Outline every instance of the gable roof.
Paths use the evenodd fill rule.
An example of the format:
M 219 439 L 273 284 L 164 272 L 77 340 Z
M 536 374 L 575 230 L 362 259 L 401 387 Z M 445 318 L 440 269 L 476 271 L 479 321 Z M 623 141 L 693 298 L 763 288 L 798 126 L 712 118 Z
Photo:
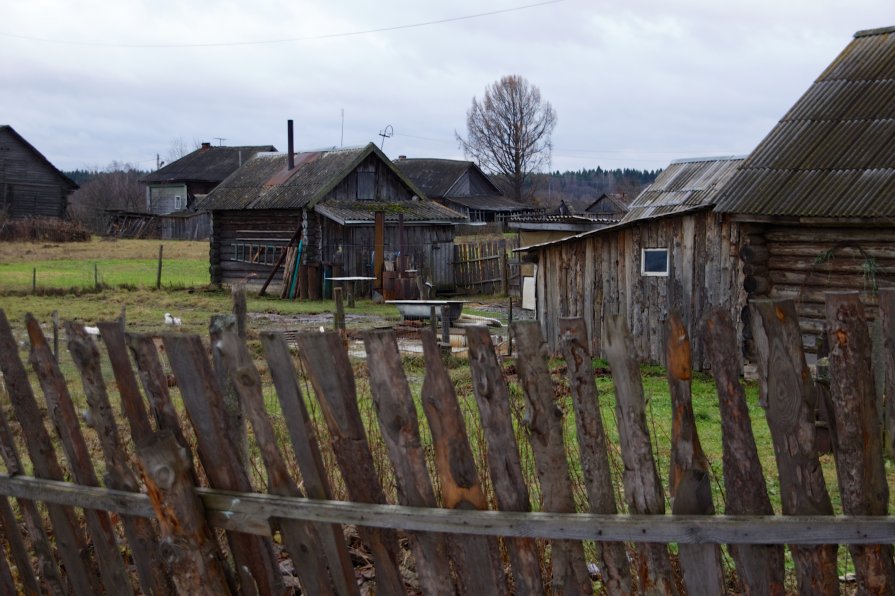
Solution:
M 0 125 L 0 132 L 5 132 L 9 134 L 30 152 L 35 158 L 53 171 L 58 177 L 63 185 L 70 192 L 78 189 L 80 186 L 64 174 L 57 168 L 39 151 L 9 125 Z
M 604 193 L 584 209 L 584 213 L 601 214 L 609 214 L 626 213 L 629 207 L 625 199 L 625 193 Z
M 428 200 L 422 192 L 394 166 L 394 165 L 372 142 L 363 147 L 339 148 L 297 153 L 294 158 L 294 169 L 287 171 L 287 155 L 280 153 L 259 153 L 228 177 L 203 199 L 198 200 L 197 208 L 203 210 L 282 209 L 297 209 L 315 207 L 334 188 L 369 156 L 374 154 L 420 200 L 402 201 L 399 209 L 392 203 L 386 204 L 370 201 L 328 201 L 326 207 L 318 206 L 317 210 L 337 221 L 348 222 L 372 221 L 372 212 L 380 205 L 388 217 L 396 219 L 399 212 L 409 221 L 454 221 L 466 219 L 454 211 Z
M 853 40 L 821 75 L 755 149 L 728 183 L 718 201 L 716 211 L 756 216 L 829 217 L 864 217 L 895 216 L 895 27 L 857 32 Z
M 621 223 L 649 219 L 711 207 L 715 204 L 717 197 L 743 160 L 745 156 L 725 156 L 720 157 L 679 159 L 671 162 L 654 181 L 641 192 L 630 205 Z
M 492 190 L 494 195 L 502 195 L 501 191 L 475 163 L 470 161 L 429 158 L 399 158 L 395 163 L 402 172 L 412 180 L 431 198 L 446 198 L 451 197 L 451 190 L 468 170 L 476 171 Z
M 254 146 L 209 146 L 204 146 L 161 168 L 141 178 L 140 181 L 147 184 L 156 183 L 187 182 L 210 182 L 214 183 L 222 181 L 257 153 L 277 151 L 272 145 Z

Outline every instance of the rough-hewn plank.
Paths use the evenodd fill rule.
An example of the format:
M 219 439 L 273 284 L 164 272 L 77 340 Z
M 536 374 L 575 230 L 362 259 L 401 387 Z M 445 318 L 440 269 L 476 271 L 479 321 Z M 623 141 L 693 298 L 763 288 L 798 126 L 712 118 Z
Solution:
M 531 508 L 528 489 L 523 476 L 515 435 L 513 431 L 509 392 L 487 327 L 471 327 L 466 330 L 474 392 L 487 442 L 487 456 L 491 480 L 498 507 L 501 511 L 529 512 Z M 540 572 L 540 559 L 535 542 L 529 539 L 516 539 L 506 543 L 516 589 L 518 594 L 540 594 L 545 591 Z
M 394 468 L 399 502 L 405 505 L 423 507 L 436 507 L 435 495 L 425 463 L 425 455 L 419 432 L 419 424 L 412 395 L 403 370 L 395 336 L 393 330 L 373 330 L 364 333 L 364 343 L 369 365 L 370 387 L 382 435 Z M 450 565 L 444 536 L 432 533 L 410 534 L 411 543 L 421 587 L 426 594 L 447 594 L 455 591 L 450 581 Z
M 815 415 L 816 393 L 804 356 L 796 312 L 793 301 L 756 300 L 751 303 L 752 327 L 759 369 L 760 391 L 767 406 L 766 415 L 772 436 L 780 481 L 781 502 L 784 515 L 831 515 L 833 511 L 819 463 L 815 445 Z M 811 548 L 795 546 L 791 547 L 801 591 L 814 593 L 833 593 L 838 591 L 838 577 L 836 571 L 836 545 L 824 545 Z
M 63 480 L 63 475 L 50 436 L 47 431 L 24 366 L 18 355 L 18 348 L 4 311 L 0 308 L 0 369 L 15 416 L 22 427 L 30 430 L 23 436 L 35 476 L 51 480 Z M 73 509 L 57 505 L 48 505 L 47 509 L 61 561 L 66 570 L 66 576 L 76 594 L 97 593 L 101 590 L 101 584 L 98 576 L 89 564 L 85 538 Z M 30 517 L 36 525 L 38 517 Z M 9 448 L 5 446 L 4 453 L 10 453 Z M 10 473 L 15 473 L 10 467 Z
M 570 513 L 575 512 L 575 507 L 565 450 L 562 426 L 562 414 L 555 403 L 554 389 L 546 361 L 546 348 L 536 322 L 532 321 L 513 322 L 510 330 L 516 340 L 518 348 L 517 367 L 526 402 L 525 422 L 535 459 L 535 465 L 541 489 L 543 511 Z M 552 571 L 551 587 L 555 594 L 593 594 L 593 587 L 584 558 L 583 544 L 576 541 L 559 540 L 551 542 Z
M 284 458 L 277 445 L 276 435 L 265 405 L 261 378 L 244 343 L 234 331 L 223 331 L 218 341 L 214 343 L 213 350 L 218 353 L 241 402 L 241 410 L 245 412 L 254 432 L 255 441 L 267 471 L 268 489 L 271 494 L 299 497 L 304 496 L 289 472 Z M 271 521 L 278 526 L 302 585 L 303 591 L 315 594 L 335 594 L 334 586 L 330 577 L 326 558 L 320 555 L 322 546 L 318 539 L 316 530 L 312 525 L 294 520 L 275 519 Z
M 29 314 L 26 318 L 26 326 L 31 344 L 29 360 L 37 376 L 44 394 L 49 414 L 69 464 L 72 475 L 78 483 L 90 486 L 99 486 L 89 449 L 82 434 L 75 409 L 67 385 L 37 320 Z M 85 510 L 84 517 L 92 542 L 104 587 L 108 592 L 124 594 L 133 593 L 133 588 L 124 566 L 110 517 L 105 511 Z
M 827 312 L 829 345 L 830 387 L 835 418 L 834 451 L 843 513 L 854 515 L 887 515 L 889 493 L 884 465 L 881 430 L 877 414 L 875 385 L 869 355 L 872 349 L 867 321 L 857 292 L 827 293 Z M 852 545 L 849 550 L 854 560 L 859 589 L 867 594 L 888 594 L 895 591 L 895 564 L 892 544 L 880 545 Z
M 421 397 L 435 452 L 435 465 L 444 506 L 450 509 L 488 510 L 488 506 L 467 434 L 463 417 L 453 384 L 445 367 L 433 331 L 423 328 L 421 338 L 426 364 L 426 372 L 421 391 Z M 507 594 L 507 588 L 497 540 L 472 535 L 450 536 L 449 547 L 462 592 L 468 594 Z
M 141 491 L 138 479 L 131 469 L 124 444 L 120 437 L 101 371 L 99 351 L 92 337 L 87 334 L 82 326 L 66 321 L 65 328 L 68 339 L 68 349 L 80 373 L 85 394 L 90 411 L 92 425 L 97 433 L 106 466 L 106 482 L 110 488 L 134 492 Z M 170 594 L 172 590 L 164 564 L 158 556 L 158 539 L 152 526 L 147 519 L 135 516 L 122 516 L 121 520 L 126 538 L 131 550 L 141 590 L 147 594 Z M 116 323 L 111 323 L 115 328 L 121 329 Z
M 561 318 L 559 322 L 561 333 L 561 347 L 567 366 L 575 416 L 578 443 L 582 469 L 591 512 L 606 514 L 618 513 L 614 494 L 606 436 L 600 411 L 598 397 L 591 360 L 588 354 L 586 339 L 586 322 L 580 318 Z M 604 542 L 598 543 L 602 574 L 602 582 L 608 594 L 629 594 L 632 590 L 630 571 L 624 544 Z
M 301 334 L 298 338 L 300 351 L 330 432 L 333 449 L 351 500 L 362 503 L 385 503 L 385 496 L 378 477 L 357 404 L 354 374 L 339 335 L 330 332 Z M 360 528 L 361 537 L 373 553 L 376 575 L 377 589 L 384 594 L 403 594 L 404 588 L 399 569 L 397 535 L 393 530 Z
M 691 396 L 692 362 L 690 342 L 684 322 L 678 313 L 672 313 L 666 323 L 666 338 L 667 370 L 673 415 L 670 475 L 670 487 L 673 514 L 711 515 L 715 513 L 712 497 L 709 463 L 702 449 L 697 430 Z M 712 595 L 724 593 L 724 582 L 720 548 L 716 545 L 679 545 L 679 559 L 688 593 Z
M 217 488 L 251 493 L 252 487 L 244 467 L 240 463 L 237 448 L 227 439 L 233 435 L 227 427 L 221 389 L 215 378 L 206 350 L 197 335 L 164 335 L 164 345 L 187 411 L 196 435 L 201 462 L 211 484 Z M 270 540 L 237 532 L 228 532 L 227 538 L 235 560 L 240 585 L 244 594 L 280 593 L 283 589 L 283 582 Z
M 8 544 L 11 558 L 17 569 L 17 578 L 20 592 L 30 595 L 36 595 L 40 593 L 40 588 L 31 565 L 29 553 L 19 529 L 15 514 L 7 498 L 3 497 L 0 500 L 0 533 Z M 17 592 L 4 554 L 0 548 L 0 562 L 5 568 L 3 575 L 3 581 L 0 585 L 5 593 L 10 594 Z M 61 592 L 61 584 L 52 584 L 54 591 Z M 8 578 L 9 582 L 4 581 Z
M 247 425 L 242 404 L 222 362 L 219 352 L 212 350 L 212 357 L 213 369 L 222 392 L 224 413 L 226 420 L 225 427 L 230 434 L 228 438 L 234 449 L 239 461 L 248 470 L 248 448 Z M 212 345 L 219 342 L 224 332 L 237 332 L 237 321 L 235 315 L 213 315 L 209 325 L 209 335 Z
M 623 481 L 626 497 L 630 511 L 641 514 L 664 515 L 664 496 L 652 452 L 651 443 L 646 425 L 644 396 L 639 367 L 635 358 L 634 342 L 623 315 L 608 317 L 605 323 L 604 347 L 611 369 L 616 391 L 616 415 L 622 456 L 625 466 Z M 639 586 L 642 593 L 677 594 L 667 549 L 664 544 L 642 543 L 638 545 L 639 559 Z
M 278 397 L 300 471 L 304 489 L 310 499 L 328 500 L 333 497 L 321 456 L 315 428 L 308 413 L 297 379 L 297 375 L 289 349 L 281 334 L 266 332 L 261 334 L 261 341 Z M 317 526 L 317 534 L 329 562 L 333 582 L 338 593 L 357 594 L 357 581 L 340 524 L 331 524 L 326 527 Z
M 705 320 L 704 336 L 711 369 L 718 394 L 721 424 L 726 507 L 727 515 L 772 515 L 773 511 L 753 434 L 745 393 L 739 379 L 740 357 L 736 341 L 736 330 L 726 309 L 719 308 L 710 312 Z M 784 551 L 781 546 L 749 545 L 729 545 L 736 566 L 738 577 L 749 594 L 764 595 L 782 595 L 784 591 Z

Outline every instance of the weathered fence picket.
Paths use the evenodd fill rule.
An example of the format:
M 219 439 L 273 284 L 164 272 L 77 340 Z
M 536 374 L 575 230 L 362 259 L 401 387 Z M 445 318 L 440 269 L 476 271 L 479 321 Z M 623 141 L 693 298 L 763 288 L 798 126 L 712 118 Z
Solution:
M 722 432 L 722 455 L 725 490 L 725 513 L 729 515 L 774 515 L 753 433 L 744 389 L 740 381 L 740 366 L 734 325 L 728 313 L 721 308 L 709 312 L 704 324 L 704 336 L 718 394 Z M 738 577 L 748 594 L 784 594 L 784 551 L 782 546 L 735 544 L 729 547 L 735 562 Z
M 314 392 L 303 396 L 293 351 L 279 333 L 260 334 L 265 360 L 281 409 L 272 414 L 260 364 L 234 326 L 219 319 L 210 348 L 196 336 L 171 334 L 158 338 L 126 334 L 119 322 L 99 323 L 100 341 L 67 322 L 68 350 L 86 397 L 83 430 L 62 369 L 34 317 L 25 318 L 35 380 L 30 380 L 5 313 L 0 309 L 0 368 L 10 407 L 0 408 L 0 453 L 6 468 L 0 483 L 0 591 L 25 593 L 278 594 L 288 591 L 284 576 L 292 568 L 303 593 L 353 595 L 373 577 L 376 593 L 579 594 L 597 590 L 625 594 L 720 593 L 732 586 L 721 565 L 720 544 L 730 549 L 741 588 L 748 594 L 784 594 L 784 543 L 792 549 L 800 592 L 827 593 L 839 591 L 835 543 L 849 545 L 859 593 L 891 593 L 895 579 L 895 517 L 888 515 L 888 490 L 865 316 L 854 294 L 827 295 L 833 443 L 843 515 L 834 516 L 815 450 L 815 407 L 818 391 L 807 370 L 791 301 L 755 301 L 751 319 L 759 357 L 760 387 L 777 459 L 784 516 L 774 515 L 751 427 L 733 323 L 724 311 L 708 312 L 702 332 L 717 390 L 723 442 L 724 514 L 713 513 L 709 463 L 700 445 L 691 394 L 690 339 L 676 313 L 667 319 L 666 344 L 672 412 L 669 487 L 672 515 L 665 515 L 665 497 L 647 425 L 642 378 L 624 317 L 606 317 L 603 341 L 613 376 L 626 511 L 620 514 L 613 487 L 609 450 L 583 318 L 560 320 L 561 346 L 567 369 L 571 410 L 558 408 L 561 384 L 549 367 L 540 327 L 534 322 L 513 323 L 511 330 L 519 350 L 514 369 L 502 366 L 487 327 L 468 328 L 471 395 L 458 395 L 432 330 L 421 331 L 425 372 L 417 401 L 411 387 L 421 379 L 406 375 L 392 330 L 365 332 L 366 368 L 354 366 L 338 332 L 300 334 L 297 351 Z M 895 384 L 895 291 L 879 293 L 889 387 Z M 378 424 L 369 429 L 359 410 L 355 368 L 366 376 Z M 577 450 L 590 513 L 577 513 L 568 455 Z M 251 469 L 266 478 L 266 493 L 257 493 L 240 452 L 245 440 L 238 417 L 250 422 Z M 333 501 L 334 471 L 325 469 L 320 436 L 325 437 L 351 502 Z M 468 433 L 466 403 L 477 409 L 481 435 Z M 363 545 L 350 552 L 343 527 L 355 525 Z M 574 414 L 577 446 L 563 433 L 564 416 Z M 393 479 L 399 505 L 387 504 L 385 485 Z M 48 406 L 43 414 L 31 384 L 41 385 Z M 522 457 L 529 457 L 538 481 L 526 480 Z M 289 440 L 277 436 L 274 415 L 281 415 Z M 104 347 L 115 383 L 103 377 Z M 294 478 L 286 448 L 290 447 L 301 476 Z M 471 441 L 487 452 L 480 469 Z M 229 415 L 222 385 L 233 389 Z M 55 444 L 66 454 L 67 468 L 57 460 Z M 57 437 L 47 433 L 44 416 L 51 418 Z M 517 373 L 520 392 L 507 381 Z M 389 461 L 373 461 L 380 448 Z

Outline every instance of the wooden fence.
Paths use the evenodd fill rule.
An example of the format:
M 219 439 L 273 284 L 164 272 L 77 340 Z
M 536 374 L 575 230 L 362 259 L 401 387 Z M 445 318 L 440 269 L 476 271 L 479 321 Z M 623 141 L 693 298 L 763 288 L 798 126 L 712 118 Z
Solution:
M 758 457 L 739 371 L 734 326 L 724 311 L 709 312 L 704 324 L 721 411 L 725 514 L 713 512 L 709 468 L 701 449 L 690 394 L 689 340 L 679 317 L 671 317 L 667 330 L 668 374 L 673 410 L 669 516 L 646 421 L 642 380 L 625 320 L 617 316 L 605 320 L 605 346 L 616 390 L 616 416 L 623 467 L 624 503 L 617 502 L 611 479 L 608 449 L 583 319 L 563 319 L 562 343 L 577 431 L 577 445 L 567 445 L 537 322 L 513 323 L 522 397 L 512 397 L 486 327 L 468 329 L 472 391 L 483 436 L 468 435 L 459 399 L 432 333 L 423 331 L 426 366 L 420 393 L 422 423 L 390 329 L 365 333 L 368 382 L 385 448 L 373 452 L 358 406 L 355 370 L 337 333 L 312 333 L 297 337 L 300 360 L 314 390 L 303 392 L 290 346 L 276 333 L 260 334 L 264 356 L 287 433 L 277 437 L 258 368 L 233 322 L 221 317 L 212 325 L 212 355 L 198 336 L 171 334 L 160 338 L 125 334 L 118 322 L 99 324 L 99 341 L 68 323 L 68 346 L 89 406 L 79 416 L 67 383 L 36 319 L 25 318 L 33 375 L 28 375 L 6 316 L 0 309 L 0 365 L 9 399 L 0 410 L 0 450 L 7 470 L 0 478 L 0 524 L 6 556 L 0 556 L 0 589 L 5 593 L 283 593 L 285 569 L 294 569 L 304 594 L 357 594 L 364 578 L 375 577 L 376 593 L 475 594 L 609 593 L 720 594 L 732 585 L 722 572 L 720 544 L 728 544 L 741 588 L 752 594 L 778 594 L 784 591 L 784 544 L 789 544 L 801 593 L 839 593 L 835 544 L 849 544 L 860 591 L 892 593 L 895 517 L 887 515 L 888 486 L 883 465 L 883 433 L 875 402 L 866 322 L 856 294 L 828 294 L 829 385 L 813 382 L 804 360 L 794 303 L 764 301 L 752 305 L 762 397 L 774 442 L 783 515 L 774 515 Z M 816 401 L 828 400 L 834 414 L 833 435 L 843 514 L 835 517 L 814 450 Z M 510 409 L 519 398 L 525 405 L 524 425 L 538 482 L 535 513 Z M 879 293 L 887 347 L 886 394 L 895 388 L 895 291 Z M 589 512 L 576 511 L 566 447 L 579 450 Z M 332 501 L 334 477 L 323 464 L 322 447 L 331 452 L 350 501 Z M 248 467 L 263 466 L 267 493 L 254 492 Z M 487 466 L 478 466 L 471 453 L 471 439 L 487 442 Z M 386 503 L 387 488 L 376 470 L 390 468 L 397 504 Z M 104 346 L 115 383 L 104 381 L 99 347 Z M 349 550 L 347 525 L 355 526 L 362 547 Z M 309 408 L 319 408 L 326 428 L 314 426 Z M 38 405 L 31 379 L 41 388 L 46 404 Z M 594 559 L 586 562 L 584 540 L 593 545 Z M 426 466 L 426 451 L 434 452 L 433 473 Z M 174 379 L 167 378 L 161 352 L 165 354 Z M 48 416 L 57 436 L 49 435 L 44 418 Z
M 483 294 L 509 294 L 521 296 L 521 281 L 518 257 L 512 251 L 519 247 L 519 240 L 515 239 L 487 240 L 475 242 L 454 244 L 453 268 L 455 285 L 458 289 Z

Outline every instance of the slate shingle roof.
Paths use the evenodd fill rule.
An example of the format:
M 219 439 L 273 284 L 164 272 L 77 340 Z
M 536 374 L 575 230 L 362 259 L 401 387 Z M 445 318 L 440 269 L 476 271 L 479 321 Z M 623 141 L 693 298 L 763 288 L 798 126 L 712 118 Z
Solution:
M 895 217 L 895 27 L 860 32 L 753 151 L 726 186 L 717 203 L 716 211 L 748 215 L 810 217 Z
M 500 191 L 478 167 L 475 163 L 470 161 L 430 158 L 401 158 L 395 161 L 395 165 L 423 191 L 429 198 L 455 198 L 450 192 L 452 188 L 466 171 L 470 169 L 476 170 L 484 181 L 492 187 L 494 195 L 501 195 Z

